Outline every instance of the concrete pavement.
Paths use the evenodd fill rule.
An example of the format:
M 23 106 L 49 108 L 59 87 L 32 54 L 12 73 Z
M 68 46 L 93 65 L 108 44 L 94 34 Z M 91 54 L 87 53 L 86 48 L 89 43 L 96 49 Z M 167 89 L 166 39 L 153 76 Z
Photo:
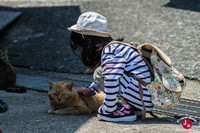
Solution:
M 54 81 L 64 81 L 69 82 L 74 81 L 76 87 L 89 84 L 92 79 L 92 75 L 75 74 L 63 73 L 38 71 L 34 71 L 29 69 L 19 68 L 14 68 L 17 72 L 17 85 L 23 87 L 29 88 L 26 93 L 19 94 L 15 93 L 9 93 L 4 91 L 0 91 L 0 98 L 7 102 L 9 106 L 9 111 L 0 114 L 0 130 L 4 133 L 50 133 L 48 132 L 57 133 L 89 133 L 87 132 L 96 133 L 130 133 L 139 132 L 143 133 L 156 132 L 200 132 L 200 127 L 197 122 L 191 129 L 187 130 L 182 127 L 181 122 L 177 122 L 177 119 L 168 117 L 160 114 L 158 119 L 154 118 L 148 114 L 145 121 L 138 120 L 134 122 L 122 122 L 114 123 L 102 121 L 97 118 L 95 113 L 88 115 L 52 115 L 47 113 L 48 109 L 50 109 L 50 106 L 47 94 L 48 88 L 48 84 L 46 83 L 46 79 Z M 188 84 L 185 90 L 188 90 L 181 96 L 184 98 L 189 98 L 195 100 L 200 100 L 200 96 L 199 92 L 195 92 L 200 88 L 200 83 L 191 80 L 187 80 Z

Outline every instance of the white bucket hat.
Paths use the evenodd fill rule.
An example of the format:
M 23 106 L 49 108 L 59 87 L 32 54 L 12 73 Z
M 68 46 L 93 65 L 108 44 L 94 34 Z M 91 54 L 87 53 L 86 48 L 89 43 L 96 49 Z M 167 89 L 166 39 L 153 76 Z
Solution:
M 78 23 L 74 25 L 67 29 L 70 31 L 72 31 L 80 34 L 87 35 L 97 36 L 104 37 L 111 37 L 111 33 L 110 35 L 107 24 L 107 19 L 103 16 L 97 13 L 93 12 L 86 12 L 82 14 L 81 14 L 78 19 L 77 22 Z

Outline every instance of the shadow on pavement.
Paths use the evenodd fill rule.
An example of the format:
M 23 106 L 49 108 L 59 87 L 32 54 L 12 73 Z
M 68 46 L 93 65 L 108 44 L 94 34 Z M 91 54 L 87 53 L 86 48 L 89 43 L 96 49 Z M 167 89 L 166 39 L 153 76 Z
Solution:
M 150 126 L 155 124 L 155 125 L 159 123 L 159 124 L 166 125 L 171 124 L 178 125 L 182 125 L 182 123 L 184 119 L 178 119 L 170 117 L 162 117 L 164 116 L 160 117 L 160 115 L 158 118 L 148 117 L 145 118 L 145 120 L 141 120 L 140 118 L 137 118 L 137 120 L 133 122 L 112 122 L 112 123 L 124 125 L 139 125 L 144 124 Z M 193 126 L 197 127 L 199 126 L 198 121 L 193 121 L 191 118 L 192 124 Z M 108 123 L 109 123 L 109 122 L 101 120 L 99 121 L 106 123 L 104 124 Z
M 22 15 L 18 19 L 18 20 L 1 33 L 0 40 L 0 49 L 8 49 L 9 57 L 12 65 L 20 67 L 32 68 L 37 69 L 48 71 L 66 72 L 75 73 L 83 73 L 85 69 L 81 62 L 73 53 L 69 44 L 70 32 L 66 29 L 77 22 L 76 21 L 81 13 L 79 6 L 67 6 L 45 7 L 36 7 L 20 8 L 16 8 L 4 7 L 0 6 L 0 11 L 21 11 Z
M 169 0 L 171 1 L 164 6 L 169 7 L 176 8 L 180 9 L 187 10 L 195 11 L 199 12 L 200 10 L 200 1 L 198 0 Z

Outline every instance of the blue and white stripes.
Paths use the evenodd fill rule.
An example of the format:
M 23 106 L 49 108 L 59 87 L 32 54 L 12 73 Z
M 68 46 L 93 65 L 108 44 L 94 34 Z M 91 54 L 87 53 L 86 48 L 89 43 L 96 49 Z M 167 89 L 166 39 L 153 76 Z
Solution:
M 105 114 L 109 114 L 117 109 L 118 93 L 120 93 L 123 98 L 127 100 L 128 103 L 142 110 L 143 108 L 140 98 L 139 90 L 138 85 L 134 78 L 127 75 L 123 72 L 126 71 L 130 72 L 133 74 L 138 78 L 142 79 L 147 82 L 151 82 L 150 74 L 149 70 L 146 64 L 136 51 L 132 48 L 131 47 L 124 44 L 116 43 L 114 43 L 107 46 L 102 53 L 101 60 L 101 64 L 103 71 L 104 81 L 105 89 L 104 87 L 105 96 L 104 105 L 102 105 L 99 109 L 99 113 Z M 143 85 L 143 89 L 144 97 L 143 96 L 144 103 L 146 107 L 146 111 L 152 111 L 153 105 L 151 101 L 151 96 L 148 91 Z

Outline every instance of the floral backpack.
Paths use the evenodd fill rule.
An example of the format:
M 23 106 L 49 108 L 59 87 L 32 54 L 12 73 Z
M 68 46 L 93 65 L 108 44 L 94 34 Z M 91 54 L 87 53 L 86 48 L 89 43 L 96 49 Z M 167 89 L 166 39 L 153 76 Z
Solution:
M 127 43 L 122 43 L 128 45 L 137 50 L 140 55 L 146 63 L 148 66 L 151 73 L 151 83 L 147 83 L 142 80 L 135 77 L 128 72 L 124 72 L 127 74 L 134 77 L 138 83 L 138 84 L 140 91 L 140 95 L 143 106 L 143 119 L 145 118 L 146 112 L 146 111 L 143 100 L 143 93 L 141 85 L 145 86 L 151 95 L 152 99 L 152 103 L 153 103 L 155 107 L 161 108 L 163 109 L 167 109 L 171 107 L 176 107 L 179 103 L 179 98 L 185 86 L 185 80 L 184 76 L 173 67 L 170 58 L 160 49 L 157 46 L 149 44 L 143 44 L 138 46 L 136 43 L 132 42 L 131 44 Z M 117 41 L 109 43 L 121 43 L 123 42 L 115 42 Z
M 152 102 L 154 105 L 156 107 L 164 109 L 168 109 L 170 107 L 176 107 L 179 103 L 179 98 L 185 86 L 185 79 L 182 73 L 181 73 L 174 68 L 169 57 L 165 54 L 162 50 L 155 46 L 150 44 L 144 44 L 139 46 L 138 45 L 137 49 L 142 52 L 142 56 L 147 60 L 149 60 L 150 64 L 150 65 L 153 69 L 154 78 L 151 83 L 146 85 L 146 87 L 151 95 L 152 97 Z M 152 51 L 148 53 L 147 51 Z

